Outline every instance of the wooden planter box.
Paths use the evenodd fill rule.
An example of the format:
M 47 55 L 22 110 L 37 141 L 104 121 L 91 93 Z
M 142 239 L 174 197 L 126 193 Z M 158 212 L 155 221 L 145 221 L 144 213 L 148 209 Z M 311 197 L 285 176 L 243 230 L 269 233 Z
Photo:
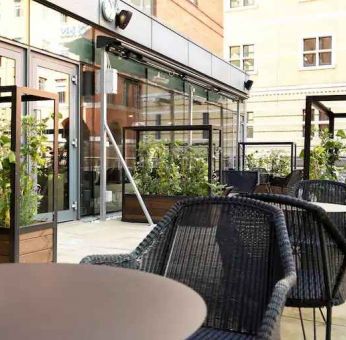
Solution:
M 171 196 L 149 195 L 143 195 L 142 197 L 150 214 L 152 218 L 155 223 L 159 222 L 173 205 L 180 200 L 187 198 L 183 196 Z M 136 195 L 132 194 L 123 194 L 122 215 L 122 221 L 131 222 L 148 222 L 141 208 Z
M 56 262 L 56 230 L 53 223 L 43 223 L 41 224 L 25 227 L 19 229 L 19 238 L 17 248 L 14 241 L 11 240 L 10 229 L 6 228 L 0 228 L 0 263 L 18 262 L 21 263 L 45 263 Z

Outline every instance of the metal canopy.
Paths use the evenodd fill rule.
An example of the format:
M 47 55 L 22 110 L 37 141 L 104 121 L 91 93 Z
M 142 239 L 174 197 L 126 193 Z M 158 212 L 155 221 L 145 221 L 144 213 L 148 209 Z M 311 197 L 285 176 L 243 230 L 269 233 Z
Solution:
M 325 106 L 322 102 L 346 101 L 346 95 L 319 95 L 317 96 L 306 96 L 305 119 L 305 125 L 304 130 L 305 134 L 304 145 L 304 179 L 309 179 L 310 174 L 311 138 L 312 107 L 314 107 L 321 111 L 327 115 L 329 120 L 328 126 L 329 132 L 334 139 L 335 118 L 346 118 L 346 113 L 342 113 L 334 112 L 329 108 Z

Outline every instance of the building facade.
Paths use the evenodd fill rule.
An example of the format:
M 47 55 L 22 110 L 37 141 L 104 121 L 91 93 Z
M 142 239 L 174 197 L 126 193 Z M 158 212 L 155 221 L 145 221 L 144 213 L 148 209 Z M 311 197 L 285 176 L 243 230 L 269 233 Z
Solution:
M 99 210 L 100 184 L 100 51 L 96 46 L 97 37 L 102 36 L 112 37 L 116 43 L 117 49 L 108 54 L 108 65 L 117 71 L 117 93 L 107 95 L 107 120 L 117 142 L 122 147 L 122 127 L 127 126 L 195 124 L 210 124 L 224 127 L 224 156 L 221 166 L 230 166 L 234 163 L 240 118 L 243 114 L 248 92 L 244 87 L 247 75 L 207 50 L 150 15 L 152 3 L 144 1 L 132 2 L 117 1 L 117 11 L 132 11 L 132 17 L 128 26 L 122 30 L 107 18 L 108 10 L 102 7 L 105 1 L 89 0 L 72 1 L 68 0 L 0 0 L 0 86 L 11 85 L 27 86 L 51 92 L 57 92 L 59 96 L 59 157 L 58 204 L 60 221 L 72 220 L 86 215 L 97 214 Z M 121 165 L 112 146 L 107 144 L 107 211 L 112 212 L 121 209 Z M 48 103 L 41 103 L 23 108 L 25 115 L 33 115 L 36 119 L 50 118 L 51 109 Z M 42 193 L 50 189 L 49 176 L 45 180 L 37 178 L 37 189 Z M 1 119 L 9 119 L 9 107 L 1 103 L 0 109 Z M 202 132 L 193 136 L 193 143 L 207 143 Z M 47 134 L 47 144 L 51 140 L 50 134 L 52 122 L 48 121 Z M 184 142 L 187 136 L 179 136 Z M 124 143 L 133 143 L 131 138 Z M 111 12 L 111 19 L 115 17 Z
M 226 0 L 224 4 L 225 10 L 224 22 L 225 30 L 224 57 L 234 65 L 248 72 L 254 82 L 247 106 L 247 141 L 291 141 L 296 142 L 299 150 L 304 146 L 304 112 L 306 95 L 346 94 L 346 81 L 344 76 L 346 67 L 346 40 L 343 27 L 346 17 L 346 2 L 342 0 Z M 311 144 L 318 143 L 318 131 L 324 129 L 328 123 L 327 117 L 315 108 L 313 120 L 314 136 Z M 325 103 L 333 106 L 333 110 L 343 112 L 342 103 Z M 346 127 L 345 122 L 336 120 L 336 129 Z
M 166 24 L 215 54 L 221 57 L 223 56 L 223 0 L 153 0 L 153 15 Z

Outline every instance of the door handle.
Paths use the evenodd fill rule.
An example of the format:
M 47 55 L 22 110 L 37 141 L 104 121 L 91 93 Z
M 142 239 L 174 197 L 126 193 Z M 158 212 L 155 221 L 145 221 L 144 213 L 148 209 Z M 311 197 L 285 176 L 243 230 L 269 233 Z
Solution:
M 78 142 L 77 138 L 73 138 L 71 142 L 71 145 L 76 148 L 78 147 Z

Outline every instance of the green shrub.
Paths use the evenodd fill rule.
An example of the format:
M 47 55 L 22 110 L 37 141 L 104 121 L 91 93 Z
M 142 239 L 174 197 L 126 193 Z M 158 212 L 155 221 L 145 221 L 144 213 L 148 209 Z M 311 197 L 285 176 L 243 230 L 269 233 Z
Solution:
M 25 226 L 30 224 L 34 221 L 42 196 L 38 193 L 36 182 L 37 176 L 46 165 L 47 139 L 46 133 L 48 118 L 40 121 L 31 116 L 26 116 L 22 118 L 22 134 L 26 142 L 22 144 L 20 150 L 21 159 L 20 170 L 20 209 L 19 213 L 21 226 Z M 10 182 L 11 164 L 15 163 L 15 153 L 11 150 L 10 127 L 9 122 L 3 119 L 0 123 L 0 226 L 5 227 L 10 227 L 10 203 L 11 187 Z
M 143 194 L 167 195 L 172 196 L 176 195 L 191 196 L 208 196 L 210 188 L 213 194 L 220 194 L 222 187 L 218 182 L 214 180 L 210 184 L 208 180 L 208 166 L 206 150 L 202 150 L 196 146 L 187 146 L 178 141 L 172 142 L 157 141 L 152 139 L 148 139 L 139 143 L 138 152 L 138 160 L 134 173 L 134 178 L 139 190 Z
M 336 166 L 336 162 L 340 160 L 342 152 L 346 150 L 346 134 L 344 130 L 338 130 L 334 139 L 327 129 L 325 129 L 320 132 L 320 144 L 316 146 L 311 150 L 310 155 L 310 179 L 338 180 L 340 171 L 344 168 Z M 304 158 L 304 151 L 303 149 L 299 157 Z
M 250 170 L 257 168 L 264 168 L 268 173 L 279 176 L 285 176 L 289 174 L 291 170 L 291 164 L 290 166 L 291 158 L 281 150 L 273 150 L 269 153 L 264 155 L 260 155 L 258 151 L 248 154 L 245 159 L 246 161 L 246 168 Z

